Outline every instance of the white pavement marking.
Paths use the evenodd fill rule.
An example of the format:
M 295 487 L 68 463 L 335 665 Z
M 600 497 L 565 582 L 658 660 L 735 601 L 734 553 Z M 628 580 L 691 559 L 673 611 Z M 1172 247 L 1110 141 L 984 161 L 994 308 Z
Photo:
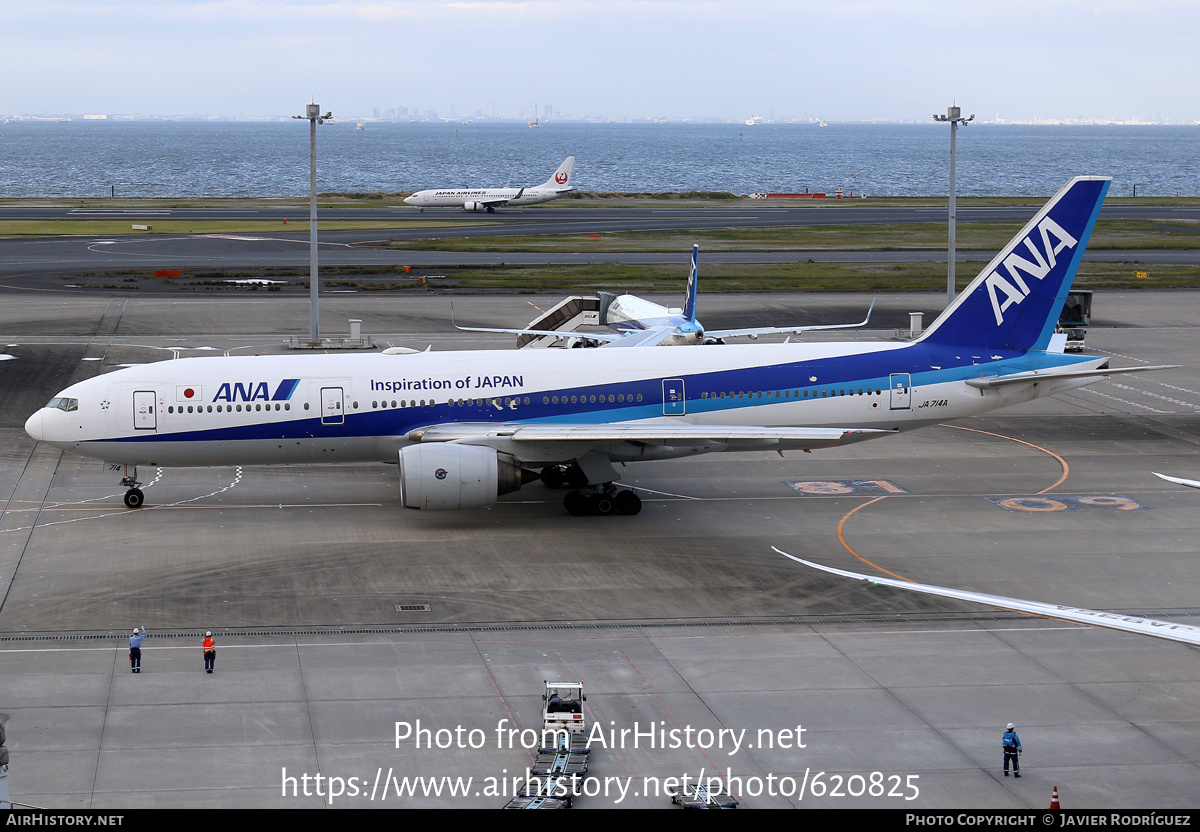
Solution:
M 1140 408 L 1155 413 L 1164 414 L 1169 412 L 1156 409 L 1143 404 L 1137 403 L 1106 394 L 1100 392 L 1094 389 L 1090 389 L 1083 392 L 1122 403 L 1131 407 Z
M 130 516 L 134 514 L 179 506 L 218 495 L 238 485 L 242 477 L 242 466 L 235 466 L 235 477 L 229 484 L 213 492 L 165 504 L 134 509 L 125 508 L 119 511 L 109 512 L 102 514 L 38 524 L 38 528 L 54 526 L 115 516 Z M 33 529 L 33 525 L 29 526 L 4 529 L 0 529 L 0 534 Z M 162 472 L 160 467 L 159 471 L 160 477 Z M 155 477 L 155 482 L 159 479 Z
M 1134 392 L 1160 400 L 1190 408 L 1195 408 L 1196 404 L 1164 396 L 1137 388 L 1118 383 L 1112 382 L 1113 386 L 1117 388 Z

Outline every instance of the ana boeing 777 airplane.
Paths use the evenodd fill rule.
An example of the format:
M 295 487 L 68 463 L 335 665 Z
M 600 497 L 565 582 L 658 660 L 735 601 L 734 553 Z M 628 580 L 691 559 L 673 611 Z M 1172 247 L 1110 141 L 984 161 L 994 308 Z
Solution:
M 474 212 L 481 211 L 494 212 L 495 208 L 503 206 L 532 205 L 553 200 L 574 189 L 570 184 L 575 157 L 570 155 L 546 182 L 538 186 L 519 188 L 473 189 L 435 189 L 419 191 L 405 198 L 404 202 L 421 208 L 432 207 L 453 207 Z
M 754 340 L 765 334 L 799 334 L 810 331 L 863 327 L 868 323 L 874 304 L 873 300 L 863 321 L 849 324 L 778 327 L 763 327 L 706 331 L 697 319 L 699 245 L 694 245 L 692 254 L 691 265 L 683 309 L 669 308 L 633 295 L 614 295 L 602 292 L 598 298 L 587 299 L 599 304 L 595 320 L 597 325 L 616 330 L 616 334 L 583 332 L 569 329 L 515 329 L 455 326 L 460 330 L 553 338 L 572 347 L 591 347 L 632 337 L 624 346 L 683 345 L 711 345 L 724 344 L 726 338 L 747 337 Z M 562 304 L 549 313 L 555 314 Z
M 538 478 L 551 487 L 570 486 L 563 503 L 572 514 L 638 513 L 641 501 L 632 490 L 616 491 L 614 463 L 676 458 L 721 451 L 806 450 L 831 447 L 990 411 L 1090 384 L 1112 374 L 1157 368 L 1108 369 L 1108 358 L 1065 354 L 1054 328 L 1109 185 L 1108 178 L 1076 177 L 1055 195 L 916 341 L 726 345 L 702 350 L 625 346 L 631 338 L 592 350 L 388 351 L 394 354 L 190 358 L 130 367 L 71 385 L 28 419 L 25 430 L 36 440 L 105 461 L 127 487 L 126 506 L 143 504 L 135 467 L 379 461 L 397 463 L 403 506 L 424 511 L 482 507 Z

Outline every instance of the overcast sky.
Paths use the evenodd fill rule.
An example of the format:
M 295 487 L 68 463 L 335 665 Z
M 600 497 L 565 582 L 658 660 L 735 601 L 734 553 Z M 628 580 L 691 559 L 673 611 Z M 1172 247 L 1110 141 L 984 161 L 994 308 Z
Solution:
M 1200 4 L 1194 0 L 974 0 L 793 0 L 536 0 L 532 2 L 412 0 L 157 0 L 142 2 L 0 0 L 0 113 L 214 114 L 257 117 L 298 113 L 311 98 L 346 118 L 398 106 L 464 115 L 480 110 L 511 118 L 533 103 L 573 115 L 690 117 L 819 116 L 831 120 L 925 120 L 954 101 L 981 119 L 1089 118 L 1200 121 Z

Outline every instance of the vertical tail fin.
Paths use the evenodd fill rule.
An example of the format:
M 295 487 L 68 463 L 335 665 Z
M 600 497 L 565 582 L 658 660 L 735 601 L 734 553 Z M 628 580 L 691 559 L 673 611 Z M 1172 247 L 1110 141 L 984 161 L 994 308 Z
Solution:
M 1046 350 L 1111 182 L 1108 177 L 1076 177 L 1066 184 L 1004 248 L 938 318 L 919 340 L 933 343 L 991 349 Z
M 541 187 L 546 188 L 552 188 L 560 190 L 570 190 L 570 184 L 575 158 L 574 156 L 569 156 L 558 168 L 555 172 Z
M 694 245 L 692 254 L 691 265 L 683 311 L 684 317 L 692 323 L 696 323 L 696 311 L 698 287 L 698 259 L 699 249 L 698 245 Z

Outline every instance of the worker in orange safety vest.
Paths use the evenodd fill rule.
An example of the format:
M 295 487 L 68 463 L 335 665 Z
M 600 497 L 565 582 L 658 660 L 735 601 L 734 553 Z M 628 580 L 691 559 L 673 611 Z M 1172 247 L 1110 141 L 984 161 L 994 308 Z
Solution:
M 206 631 L 202 646 L 204 653 L 205 671 L 210 674 L 213 673 L 215 662 L 215 645 L 211 631 Z

